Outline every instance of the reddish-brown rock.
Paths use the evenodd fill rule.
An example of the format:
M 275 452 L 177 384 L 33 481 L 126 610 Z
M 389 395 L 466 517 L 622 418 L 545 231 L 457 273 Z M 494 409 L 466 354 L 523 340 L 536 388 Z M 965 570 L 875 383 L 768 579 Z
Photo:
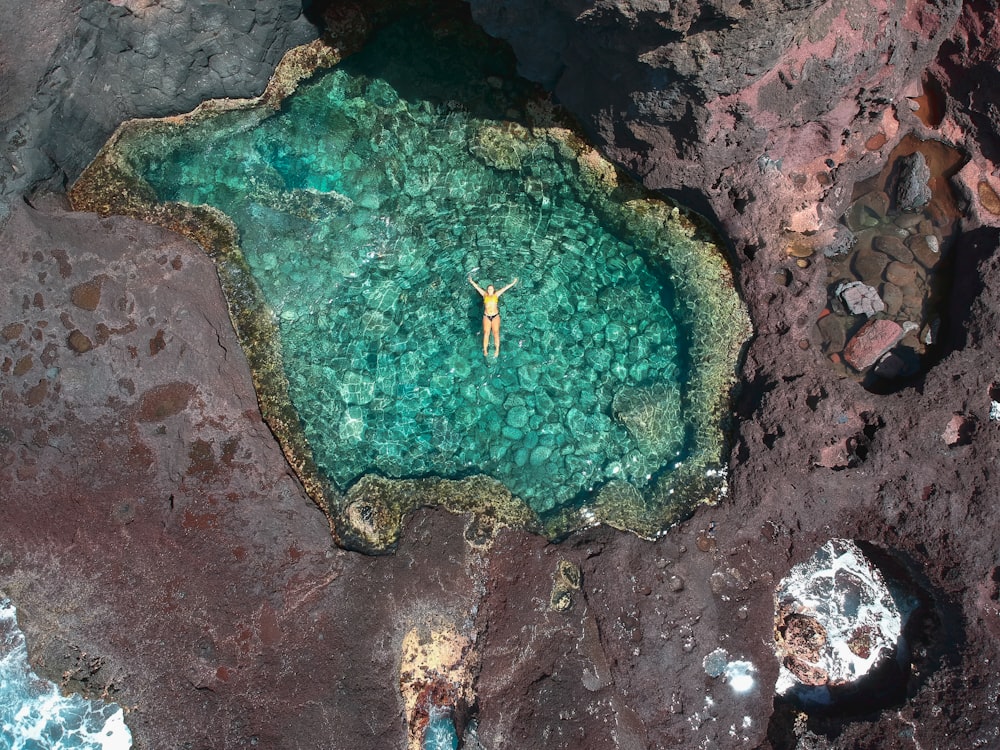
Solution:
M 20 298 L 4 297 L 0 437 L 0 587 L 18 603 L 35 665 L 55 679 L 79 666 L 72 653 L 102 657 L 97 673 L 67 687 L 110 694 L 132 707 L 127 719 L 141 747 L 400 747 L 405 737 L 396 671 L 399 646 L 409 624 L 443 616 L 471 622 L 483 658 L 478 683 L 479 736 L 487 747 L 795 747 L 988 747 L 995 742 L 1000 645 L 995 468 L 1000 432 L 989 417 L 1000 333 L 1000 269 L 990 193 L 997 150 L 998 28 L 990 3 L 754 3 L 711 9 L 694 3 L 597 5 L 583 13 L 563 2 L 498 2 L 494 29 L 518 27 L 522 70 L 558 79 L 558 92 L 622 164 L 716 218 L 730 238 L 757 335 L 747 348 L 738 403 L 729 496 L 651 543 L 602 528 L 575 535 L 558 546 L 520 532 L 505 530 L 492 550 L 477 553 L 462 540 L 463 519 L 425 509 L 413 514 L 396 556 L 373 559 L 332 549 L 325 522 L 294 481 L 260 415 L 208 261 L 190 244 L 130 222 L 18 212 L 3 232 L 5 284 L 45 303 L 22 315 Z M 956 277 L 939 364 L 893 396 L 876 396 L 828 366 L 818 347 L 802 349 L 828 299 L 823 257 L 776 285 L 773 272 L 786 266 L 782 227 L 808 232 L 844 213 L 856 179 L 877 173 L 888 150 L 910 129 L 961 145 L 971 158 L 957 180 L 971 187 L 965 233 L 952 250 Z M 797 723 L 774 714 L 773 593 L 778 580 L 832 536 L 863 540 L 914 570 L 929 604 L 900 704 L 871 710 L 861 723 L 835 715 Z M 75 13 L 39 12 L 35 4 L 24 21 L 7 24 L 0 52 L 19 83 L 0 102 L 11 118 L 36 95 L 22 77 L 49 73 L 48 55 L 79 21 Z M 142 310 L 156 306 L 155 322 L 98 319 L 69 303 L 71 287 L 106 272 L 110 286 L 135 271 Z M 54 70 L 41 98 L 77 122 L 116 106 L 123 92 L 98 75 L 93 96 L 63 96 Z M 72 172 L 99 144 L 100 125 L 46 153 L 74 152 L 69 166 L 26 148 L 0 164 Z M 739 699 L 701 665 L 719 647 L 757 667 L 755 689 Z M 548 608 L 554 563 L 566 557 L 580 566 L 584 582 L 577 602 L 564 614 Z M 905 105 L 925 95 L 920 74 L 944 39 L 931 73 L 941 100 L 922 99 L 917 112 L 937 111 L 923 123 Z M 966 443 L 945 447 L 941 433 L 956 413 L 976 423 Z M 74 328 L 97 338 L 100 324 L 105 344 L 75 356 L 64 339 Z M 19 378 L 11 371 L 29 351 L 34 361 L 60 370 L 51 381 L 35 366 Z M 192 385 L 175 400 L 159 401 L 161 386 Z M 119 13 L 114 4 L 87 4 L 88 12 Z M 180 317 L 177 293 L 197 316 Z M 25 172 L 5 184 L 29 190 Z M 151 266 L 149 250 L 173 261 Z M 193 34 L 183 22 L 170 35 Z
M 949 446 L 966 445 L 971 442 L 975 426 L 975 421 L 964 415 L 959 414 L 955 414 L 948 422 L 941 436 L 943 441 Z
M 886 319 L 873 319 L 866 322 L 848 342 L 844 350 L 844 360 L 852 367 L 860 371 L 869 367 L 901 340 L 905 333 L 902 327 L 894 321 Z

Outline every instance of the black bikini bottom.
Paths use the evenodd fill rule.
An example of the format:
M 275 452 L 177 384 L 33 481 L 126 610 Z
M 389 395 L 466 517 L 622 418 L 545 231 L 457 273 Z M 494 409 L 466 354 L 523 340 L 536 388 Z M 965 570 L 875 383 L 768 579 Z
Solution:
M 484 313 L 484 317 L 487 319 L 491 321 L 495 319 L 495 318 L 499 318 L 499 313 L 493 315 L 489 315 Z

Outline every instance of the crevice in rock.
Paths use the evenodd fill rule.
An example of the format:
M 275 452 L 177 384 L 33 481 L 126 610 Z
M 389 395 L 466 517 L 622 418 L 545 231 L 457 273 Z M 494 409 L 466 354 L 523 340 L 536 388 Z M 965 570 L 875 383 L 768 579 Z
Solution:
M 940 353 L 942 357 L 949 352 L 961 350 L 980 341 L 976 328 L 973 302 L 981 297 L 986 287 L 985 275 L 980 272 L 986 262 L 995 255 L 1000 244 L 1000 229 L 993 227 L 981 227 L 974 230 L 963 233 L 956 246 L 951 290 L 948 296 L 949 303 L 946 311 L 948 323 L 946 339 Z
M 948 319 L 957 301 L 952 291 L 953 269 L 965 243 L 959 230 L 965 203 L 952 191 L 950 180 L 968 160 L 967 155 L 938 141 L 922 141 L 910 135 L 902 139 L 878 174 L 854 185 L 854 200 L 842 218 L 840 229 L 851 240 L 821 246 L 828 259 L 828 303 L 817 323 L 823 350 L 835 371 L 862 384 L 870 393 L 889 394 L 918 384 L 948 349 Z M 797 257 L 812 249 L 806 238 L 789 244 L 788 253 Z

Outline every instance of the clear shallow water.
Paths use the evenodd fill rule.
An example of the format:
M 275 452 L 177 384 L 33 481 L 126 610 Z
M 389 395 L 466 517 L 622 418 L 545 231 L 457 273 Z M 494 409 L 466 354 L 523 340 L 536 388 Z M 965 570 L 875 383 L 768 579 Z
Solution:
M 550 141 L 512 138 L 518 128 L 499 121 L 518 101 L 516 86 L 494 75 L 506 65 L 458 36 L 434 35 L 418 27 L 397 27 L 383 33 L 335 70 L 300 88 L 278 115 L 259 122 L 240 113 L 226 114 L 144 151 L 137 168 L 163 200 L 215 205 L 236 221 L 247 260 L 277 318 L 291 397 L 320 469 L 342 489 L 366 472 L 397 476 L 492 474 L 541 513 L 583 497 L 609 480 L 626 479 L 641 489 L 660 468 L 684 458 L 689 438 L 680 414 L 681 394 L 688 380 L 686 309 L 676 307 L 667 270 L 647 261 L 647 249 L 603 226 L 579 182 L 575 159 Z M 482 300 L 465 279 L 470 272 L 482 286 L 521 279 L 501 300 L 503 346 L 499 359 L 482 357 Z M 656 422 L 655 429 L 627 430 L 619 411 Z
M 0 749 L 12 750 L 126 750 L 132 747 L 131 733 L 125 725 L 122 707 L 101 701 L 89 701 L 77 695 L 63 697 L 56 685 L 35 675 L 30 668 L 24 636 L 17 625 L 15 608 L 9 600 L 0 597 Z

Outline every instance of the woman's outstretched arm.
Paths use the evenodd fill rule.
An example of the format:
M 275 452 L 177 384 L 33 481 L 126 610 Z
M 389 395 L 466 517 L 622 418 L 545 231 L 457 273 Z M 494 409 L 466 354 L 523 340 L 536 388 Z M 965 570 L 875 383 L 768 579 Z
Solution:
M 486 292 L 474 281 L 470 275 L 468 278 L 468 280 L 474 287 L 481 296 L 485 296 Z
M 518 282 L 518 278 L 516 276 L 511 283 L 497 291 L 497 296 L 501 295 L 505 292 L 511 288 Z

